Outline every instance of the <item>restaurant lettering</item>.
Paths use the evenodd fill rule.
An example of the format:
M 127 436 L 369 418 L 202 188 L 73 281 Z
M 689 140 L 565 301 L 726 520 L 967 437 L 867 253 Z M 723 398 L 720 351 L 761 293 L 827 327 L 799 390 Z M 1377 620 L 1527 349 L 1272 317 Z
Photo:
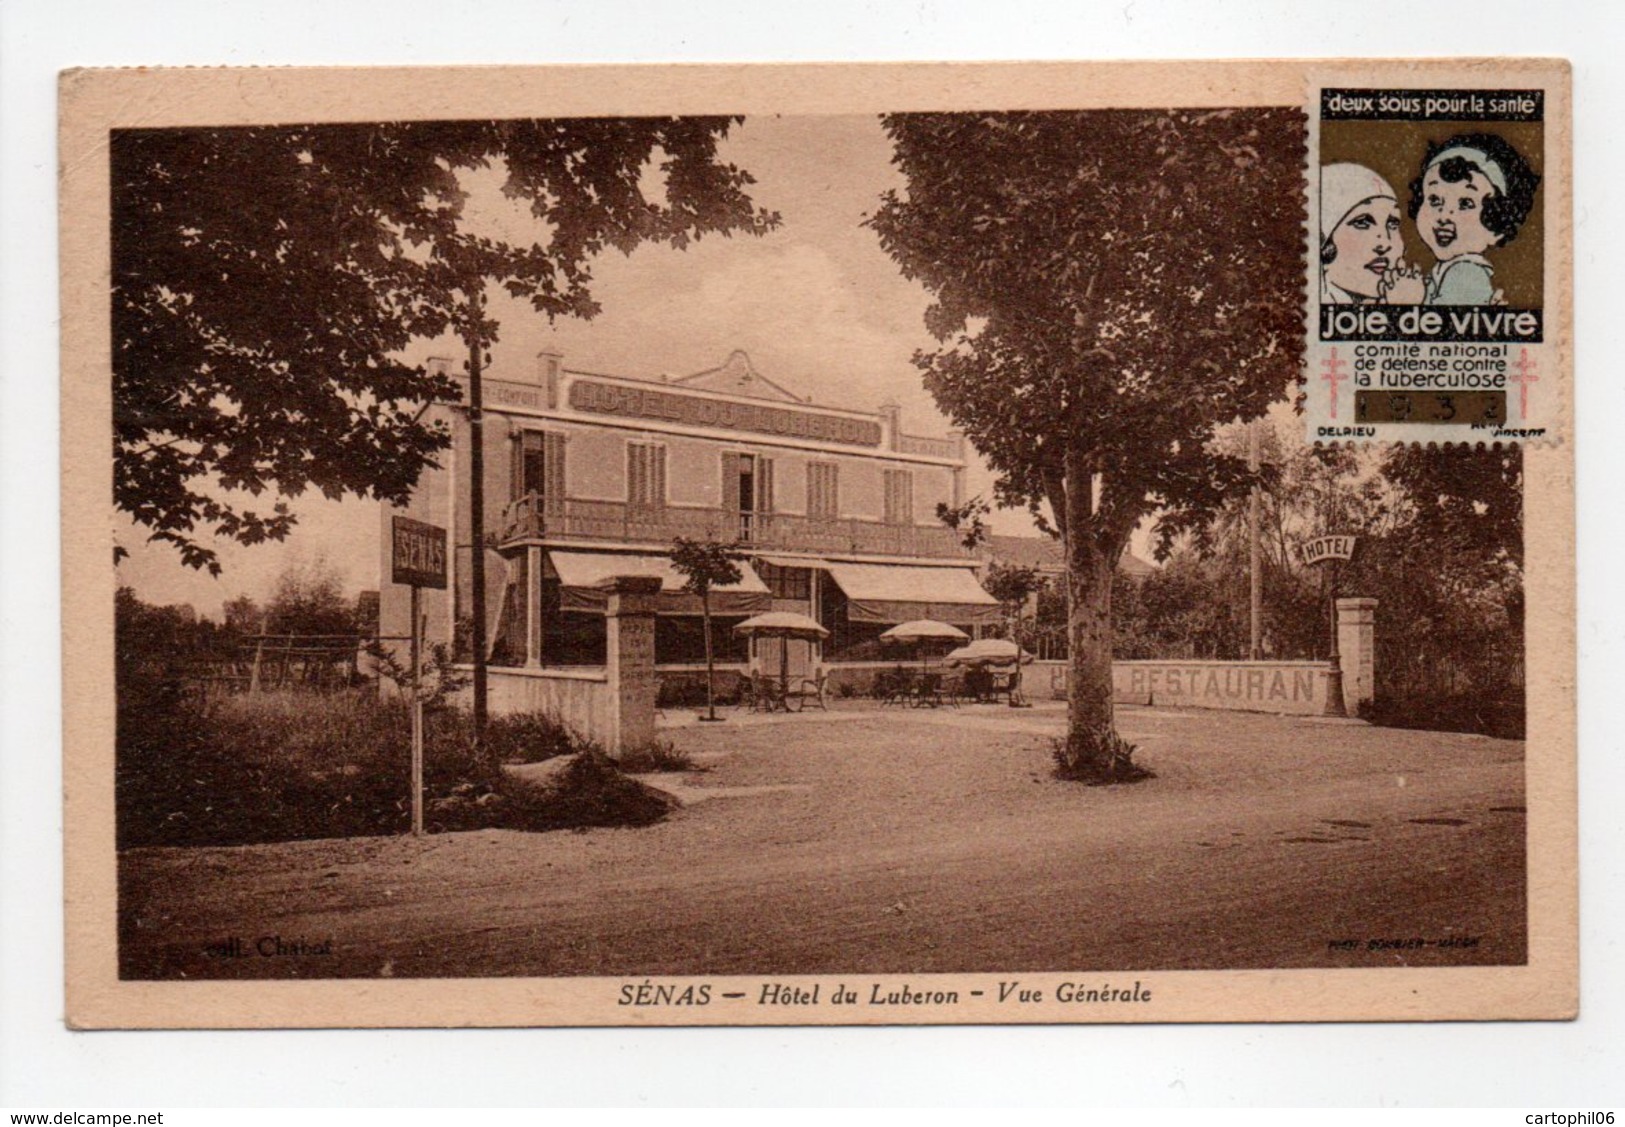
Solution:
M 1199 707 L 1283 708 L 1314 701 L 1320 668 L 1307 666 L 1263 666 L 1234 663 L 1184 666 L 1174 665 L 1114 663 L 1113 670 L 1114 689 L 1120 694 L 1161 704 L 1183 704 Z
M 661 420 L 683 424 L 745 431 L 853 445 L 880 446 L 882 435 L 879 422 L 792 410 L 761 404 L 748 404 L 715 400 L 660 390 L 576 380 L 570 387 L 569 402 L 573 409 L 589 412 Z

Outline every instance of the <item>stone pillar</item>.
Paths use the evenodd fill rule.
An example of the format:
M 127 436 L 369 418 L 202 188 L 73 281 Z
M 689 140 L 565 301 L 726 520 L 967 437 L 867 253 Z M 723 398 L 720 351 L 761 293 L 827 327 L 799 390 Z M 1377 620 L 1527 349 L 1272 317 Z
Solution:
M 901 406 L 895 400 L 887 399 L 880 407 L 878 411 L 883 427 L 883 442 L 887 450 L 898 451 L 901 445 Z
M 1349 715 L 1356 716 L 1374 700 L 1375 612 L 1378 602 L 1372 598 L 1339 598 L 1337 602 L 1338 646 L 1343 674 L 1345 702 Z
M 547 409 L 557 409 L 559 402 L 559 387 L 562 370 L 563 353 L 550 346 L 537 352 L 537 378 L 544 391 L 544 401 Z
M 947 433 L 947 437 L 953 451 L 953 456 L 960 462 L 951 470 L 951 497 L 950 504 L 956 509 L 965 504 L 965 479 L 966 441 L 963 430 L 951 429 Z
M 536 545 L 526 548 L 527 555 L 524 573 L 526 608 L 526 668 L 537 668 L 541 665 L 542 651 L 541 577 L 542 569 L 542 549 Z
M 606 668 L 609 705 L 607 752 L 618 759 L 624 751 L 651 743 L 655 737 L 655 710 L 658 685 L 655 668 L 655 617 L 662 580 L 652 576 L 621 576 L 606 580 L 603 586 L 608 592 L 606 612 L 607 647 Z

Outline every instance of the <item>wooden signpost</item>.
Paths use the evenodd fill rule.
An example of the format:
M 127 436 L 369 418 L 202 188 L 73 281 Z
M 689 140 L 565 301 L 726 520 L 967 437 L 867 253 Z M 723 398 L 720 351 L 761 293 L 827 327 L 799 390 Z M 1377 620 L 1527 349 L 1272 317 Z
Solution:
M 1338 561 L 1352 561 L 1357 538 L 1351 535 L 1326 535 L 1307 541 L 1303 547 L 1303 558 L 1307 565 L 1327 565 L 1323 573 L 1323 584 L 1326 588 L 1329 608 L 1330 632 L 1329 666 L 1327 672 L 1327 697 L 1324 716 L 1347 717 L 1341 666 L 1336 603 L 1336 565 Z
M 392 583 L 410 586 L 411 596 L 410 612 L 411 624 L 410 648 L 411 688 L 411 762 L 412 834 L 419 837 L 424 833 L 423 779 L 424 759 L 424 721 L 421 685 L 423 630 L 421 607 L 421 590 L 425 587 L 443 590 L 447 587 L 447 534 L 445 529 L 406 517 L 392 517 Z

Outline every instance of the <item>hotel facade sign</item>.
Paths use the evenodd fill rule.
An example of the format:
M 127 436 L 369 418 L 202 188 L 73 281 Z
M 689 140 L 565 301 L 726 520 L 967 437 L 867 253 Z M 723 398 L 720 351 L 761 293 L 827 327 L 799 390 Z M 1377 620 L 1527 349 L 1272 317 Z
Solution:
M 879 422 L 799 411 L 767 405 L 723 401 L 650 388 L 637 388 L 578 379 L 570 385 L 569 404 L 574 409 L 586 412 L 660 420 L 688 425 L 712 427 L 859 446 L 879 447 L 883 441 Z

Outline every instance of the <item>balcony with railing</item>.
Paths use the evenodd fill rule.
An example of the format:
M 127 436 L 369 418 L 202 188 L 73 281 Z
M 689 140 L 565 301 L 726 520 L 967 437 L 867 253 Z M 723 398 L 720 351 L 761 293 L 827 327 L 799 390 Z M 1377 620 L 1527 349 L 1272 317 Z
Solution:
M 548 501 L 531 494 L 509 504 L 504 511 L 498 541 L 504 550 L 540 542 L 595 541 L 665 545 L 675 538 L 736 540 L 759 549 L 814 553 L 929 558 L 963 558 L 968 554 L 951 528 L 902 525 L 848 518 L 818 519 L 792 514 L 739 512 L 713 508 L 640 505 L 623 502 L 575 499 Z
M 938 458 L 962 460 L 963 454 L 958 442 L 951 438 L 939 438 L 911 435 L 899 433 L 895 441 L 895 449 L 902 453 Z

